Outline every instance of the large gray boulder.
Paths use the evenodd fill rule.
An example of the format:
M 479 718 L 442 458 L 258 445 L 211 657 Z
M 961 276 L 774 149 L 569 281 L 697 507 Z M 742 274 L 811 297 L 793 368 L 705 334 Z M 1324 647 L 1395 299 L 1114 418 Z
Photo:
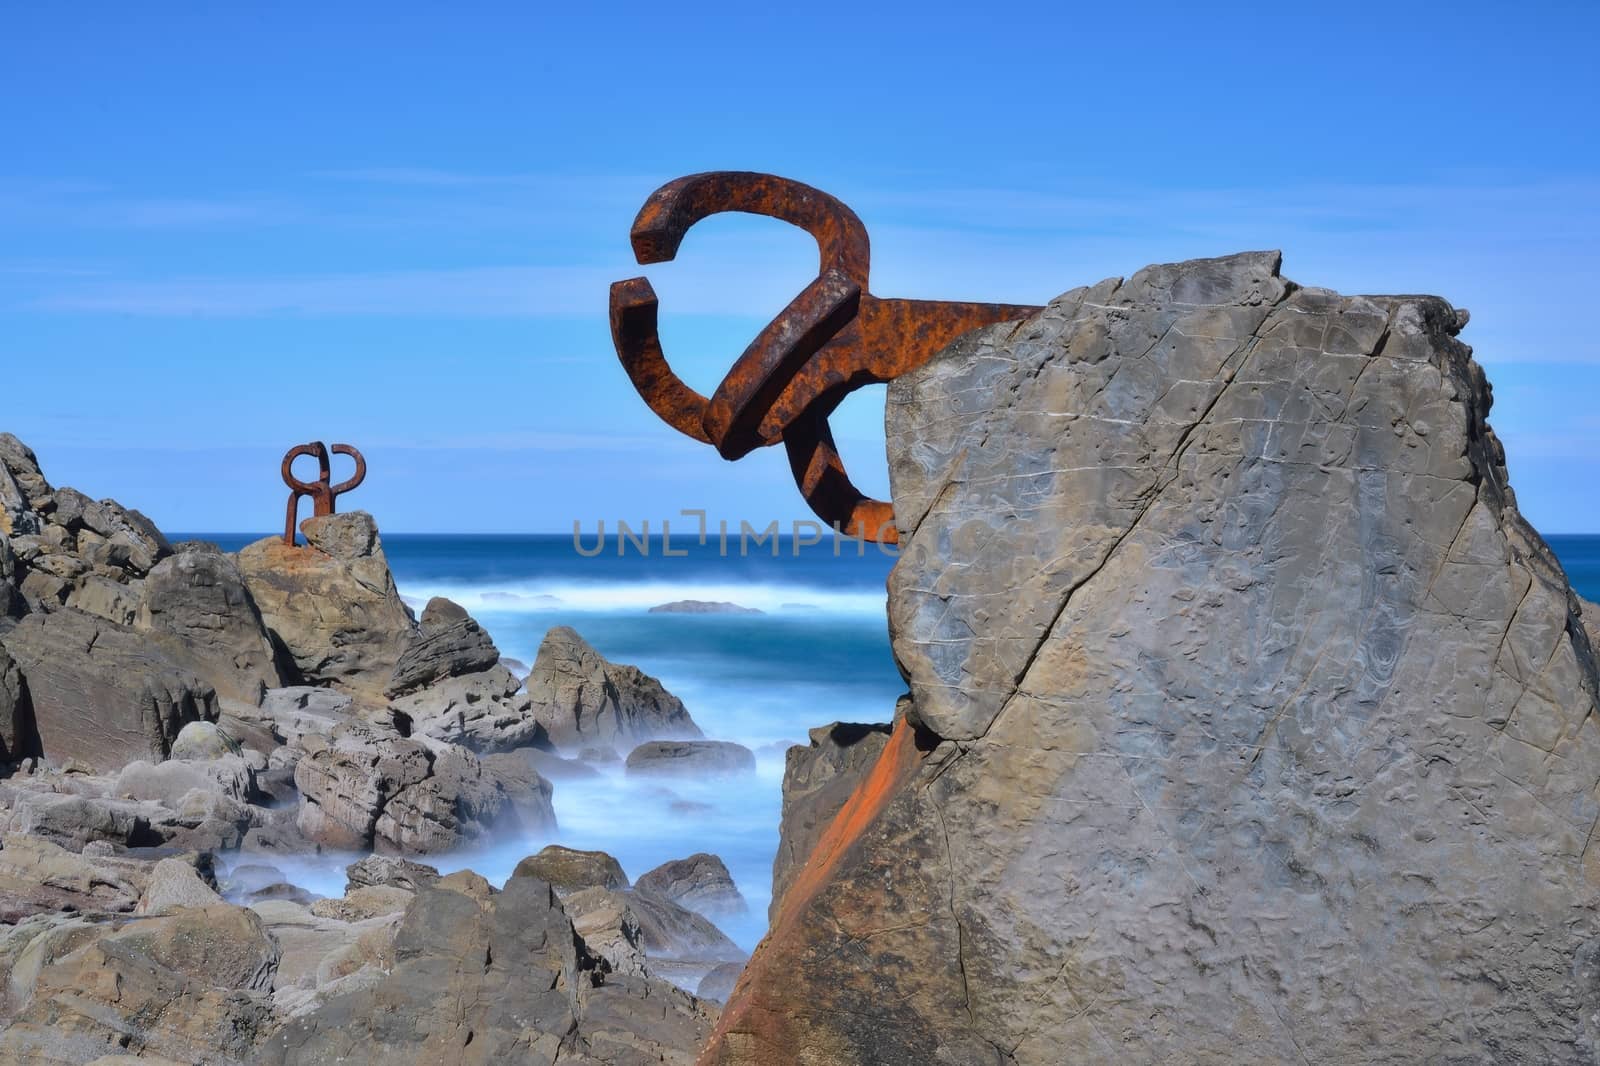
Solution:
M 889 388 L 887 429 L 900 558 L 890 580 L 890 632 L 915 702 L 790 885 L 760 956 L 747 968 L 703 1060 L 709 1064 L 803 1061 L 802 1049 L 825 1048 L 836 1062 L 1025 1065 L 1071 1062 L 1596 1062 L 1600 943 L 1600 723 L 1595 659 L 1573 593 L 1552 553 L 1516 511 L 1500 446 L 1486 421 L 1491 391 L 1457 334 L 1467 317 L 1435 297 L 1345 297 L 1284 282 L 1274 253 L 1162 266 L 1063 295 L 1030 321 L 974 332 Z
M 25 678 L 38 740 L 45 757 L 58 761 L 69 759 L 94 770 L 113 771 L 135 759 L 164 760 L 183 725 L 193 721 L 217 719 L 219 711 L 214 688 L 171 659 L 162 645 L 135 631 L 66 607 L 47 614 L 29 614 L 0 638 Z
M 353 1066 L 419 1066 L 447 1061 L 469 1066 L 507 1062 L 593 1066 L 690 1065 L 710 1029 L 711 1012 L 688 995 L 649 977 L 612 972 L 584 947 L 550 886 L 532 877 L 513 877 L 501 893 L 457 875 L 422 891 L 407 910 L 393 942 L 393 965 L 370 985 L 331 999 L 288 1025 L 266 1043 L 261 1066 L 318 1066 L 335 1061 Z
M 702 734 L 681 702 L 662 687 L 659 681 L 633 666 L 608 662 L 572 628 L 559 625 L 546 632 L 525 687 L 534 718 L 542 724 L 552 742 L 565 751 L 575 751 L 595 745 L 624 755 L 641 742 L 657 739 L 699 738 Z
M 363 511 L 308 518 L 300 526 L 309 544 L 291 548 L 279 538 L 267 538 L 245 547 L 235 556 L 238 570 L 267 627 L 287 651 L 300 678 L 308 683 L 331 683 L 360 698 L 379 704 L 402 652 L 412 643 L 417 631 L 411 613 L 398 595 L 373 518 Z
M 234 560 L 212 545 L 195 543 L 156 564 L 144 582 L 142 604 L 135 627 L 174 638 L 163 642 L 172 658 L 212 684 L 221 696 L 256 705 L 266 690 L 284 685 L 288 680 L 281 671 L 276 650 Z

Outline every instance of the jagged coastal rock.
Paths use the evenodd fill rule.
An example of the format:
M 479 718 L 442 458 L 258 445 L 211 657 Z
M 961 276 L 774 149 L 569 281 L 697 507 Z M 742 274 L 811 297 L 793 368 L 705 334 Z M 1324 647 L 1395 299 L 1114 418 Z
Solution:
M 725 863 L 716 855 L 700 852 L 683 859 L 669 861 L 641 875 L 635 887 L 639 890 L 655 895 L 695 912 L 713 917 L 742 913 L 749 909 Z
M 101 771 L 115 770 L 135 758 L 164 759 L 183 726 L 191 722 L 216 719 L 220 712 L 214 688 L 174 661 L 161 646 L 133 630 L 70 608 L 61 608 L 49 613 L 30 613 L 4 635 L 4 646 L 22 670 L 41 752 L 55 760 L 71 760 Z
M 578 938 L 551 886 L 531 876 L 514 875 L 501 892 L 457 874 L 423 890 L 408 909 L 393 942 L 393 964 L 374 979 L 296 1019 L 268 1041 L 259 1059 L 263 1066 L 322 1066 L 327 1063 L 368 1064 L 403 1062 L 630 1064 L 663 1063 L 689 1066 L 710 1028 L 713 1013 L 673 986 L 643 975 L 612 972 Z
M 556 833 L 552 786 L 536 768 L 559 763 L 570 774 L 599 772 L 556 755 L 533 706 L 486 631 L 455 603 L 433 600 L 416 623 L 396 591 L 372 517 L 359 513 L 307 519 L 302 549 L 267 540 L 232 556 L 207 543 L 170 544 L 139 513 L 48 484 L 27 447 L 0 435 L 0 935 L 0 1062 L 63 1066 L 126 1061 L 254 1066 L 262 1062 L 412 1064 L 504 1060 L 615 1064 L 691 1062 L 716 1012 L 663 977 L 693 989 L 707 968 L 743 953 L 708 920 L 669 901 L 620 892 L 615 916 L 593 911 L 591 947 L 571 925 L 549 886 L 520 869 L 503 892 L 468 871 L 450 875 L 404 857 Z M 693 727 L 680 703 L 636 669 L 606 662 L 588 650 L 596 704 L 576 694 L 573 717 L 592 707 L 626 736 Z M 348 866 L 345 894 L 328 899 L 293 881 L 318 849 L 377 851 Z M 628 884 L 613 858 L 595 888 L 600 894 Z M 631 945 L 616 949 L 624 916 Z M 476 1004 L 458 1012 L 441 995 Z
M 385 691 L 392 709 L 404 716 L 418 735 L 465 746 L 482 753 L 504 752 L 533 746 L 548 747 L 550 743 L 527 698 L 517 696 L 522 683 L 504 664 L 491 636 L 460 606 L 444 598 L 433 598 L 422 612 L 419 634 L 400 656 Z
M 300 524 L 308 546 L 291 548 L 279 538 L 262 539 L 238 552 L 237 566 L 264 620 L 290 655 L 301 680 L 310 683 L 332 683 L 355 695 L 381 701 L 399 659 L 416 634 L 416 623 L 395 588 L 374 520 L 363 511 L 308 518 Z
M 775 920 L 785 891 L 814 849 L 817 842 L 871 766 L 877 761 L 889 739 L 889 725 L 836 723 L 809 731 L 810 746 L 788 748 L 784 775 L 779 845 L 774 859 L 772 899 L 768 917 Z
M 1518 513 L 1488 415 L 1488 382 L 1456 335 L 1467 315 L 1432 297 L 1346 297 L 1285 282 L 1274 253 L 1160 266 L 1065 294 L 1031 320 L 972 333 L 888 390 L 888 441 L 901 556 L 890 582 L 891 635 L 914 702 L 788 888 L 769 937 L 741 978 L 702 1061 L 1020 1064 L 1072 1062 L 1594 1062 L 1596 1053 L 1600 745 L 1595 661 L 1579 606 L 1554 556 Z
M 543 726 L 550 740 L 565 752 L 600 746 L 623 756 L 639 743 L 664 738 L 696 738 L 703 736 L 680 700 L 664 689 L 660 682 L 632 666 L 609 663 L 571 627 L 552 627 L 540 645 L 526 688 L 533 715 Z

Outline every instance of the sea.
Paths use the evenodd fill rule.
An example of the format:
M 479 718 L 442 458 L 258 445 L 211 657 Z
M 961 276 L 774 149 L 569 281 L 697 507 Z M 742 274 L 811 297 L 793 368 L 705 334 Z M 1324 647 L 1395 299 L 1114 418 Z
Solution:
M 757 755 L 755 776 L 645 782 L 627 777 L 620 764 L 599 764 L 596 778 L 554 781 L 555 835 L 507 834 L 486 847 L 426 858 L 445 872 L 468 867 L 500 885 L 521 859 L 550 843 L 611 853 L 632 880 L 661 863 L 704 851 L 722 858 L 750 907 L 744 916 L 716 919 L 720 928 L 748 951 L 764 936 L 778 834 L 785 753 L 791 745 L 808 743 L 808 730 L 836 721 L 888 722 L 905 687 L 890 652 L 886 621 L 886 584 L 894 549 L 850 540 L 720 538 L 713 529 L 704 544 L 674 533 L 670 542 L 601 536 L 591 527 L 579 535 L 383 535 L 383 546 L 400 592 L 417 613 L 432 596 L 445 596 L 468 610 L 491 634 L 500 652 L 525 675 L 548 628 L 572 626 L 608 660 L 638 666 L 681 699 L 707 738 L 744 744 Z M 320 895 L 342 895 L 347 855 L 274 860 L 292 882 Z M 760 614 L 650 613 L 651 607 L 682 600 L 734 603 Z M 181 534 L 172 539 L 208 539 L 233 552 L 257 535 Z
M 886 621 L 886 579 L 895 559 L 891 549 L 849 540 L 741 542 L 737 537 L 642 542 L 586 530 L 580 535 L 384 535 L 383 543 L 400 592 L 418 612 L 431 596 L 445 596 L 469 610 L 492 635 L 502 655 L 529 667 L 548 628 L 569 624 L 611 661 L 636 665 L 677 694 L 708 738 L 735 741 L 755 751 L 758 771 L 751 777 L 644 783 L 626 776 L 619 765 L 601 766 L 599 777 L 553 783 L 558 828 L 553 835 L 509 833 L 482 847 L 427 859 L 447 872 L 467 867 L 501 884 L 519 860 L 551 842 L 611 853 L 633 879 L 663 862 L 705 850 L 723 858 L 750 907 L 747 914 L 718 922 L 747 951 L 764 935 L 778 830 L 785 751 L 807 741 L 807 730 L 836 721 L 887 722 L 905 686 L 890 652 Z M 1579 594 L 1600 602 L 1600 535 L 1548 536 Z M 276 861 L 293 882 L 321 895 L 341 895 L 348 856 Z M 680 600 L 729 602 L 760 614 L 651 613 L 651 607 Z M 231 551 L 258 538 L 254 535 L 197 534 Z

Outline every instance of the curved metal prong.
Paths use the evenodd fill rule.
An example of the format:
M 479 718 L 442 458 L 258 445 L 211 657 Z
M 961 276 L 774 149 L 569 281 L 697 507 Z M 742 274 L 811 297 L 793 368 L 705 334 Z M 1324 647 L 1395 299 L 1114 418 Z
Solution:
M 292 447 L 286 454 L 281 465 L 282 478 L 287 486 L 299 493 L 313 496 L 321 487 L 326 485 L 331 475 L 329 456 L 325 446 L 322 442 L 310 442 Z M 311 456 L 317 458 L 319 465 L 319 477 L 317 482 L 307 483 L 294 476 L 292 469 L 294 461 L 301 456 Z
M 776 443 L 779 435 L 763 436 L 760 427 L 767 414 L 808 360 L 858 314 L 863 289 L 840 271 L 830 269 L 817 278 L 762 331 L 741 356 L 712 397 L 704 416 L 704 431 L 725 459 L 736 460 L 758 447 Z
M 710 215 L 728 212 L 751 213 L 779 219 L 806 230 L 818 241 L 821 273 L 836 268 L 866 289 L 870 244 L 864 224 L 848 206 L 825 192 L 793 180 L 757 172 L 715 171 L 685 176 L 660 187 L 647 200 L 635 218 L 630 236 L 637 261 L 643 265 L 673 260 L 688 229 Z
M 892 504 L 865 496 L 850 480 L 833 440 L 826 412 L 812 409 L 791 425 L 783 438 L 796 485 L 815 514 L 845 535 L 869 541 L 894 544 L 899 540 Z
M 364 481 L 367 471 L 367 465 L 363 455 L 354 446 L 336 443 L 330 449 L 333 454 L 341 454 L 351 457 L 355 463 L 355 471 L 352 477 L 331 487 L 329 493 L 332 498 L 353 490 Z
M 708 399 L 687 385 L 671 370 L 662 352 L 658 332 L 658 300 L 648 280 L 641 277 L 613 283 L 610 290 L 610 323 L 615 349 L 624 368 L 639 395 L 654 412 L 672 427 L 702 443 L 713 443 L 703 425 L 709 403 Z

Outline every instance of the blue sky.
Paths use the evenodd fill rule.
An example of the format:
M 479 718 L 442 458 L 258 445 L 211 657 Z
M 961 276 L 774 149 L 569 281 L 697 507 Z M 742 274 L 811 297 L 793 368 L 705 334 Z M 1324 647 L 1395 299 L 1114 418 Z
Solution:
M 170 530 L 270 530 L 282 520 L 281 453 L 304 439 L 347 440 L 365 449 L 372 473 L 347 506 L 366 506 L 387 530 L 569 531 L 574 520 L 654 519 L 694 506 L 735 521 L 806 518 L 778 448 L 730 465 L 659 423 L 633 393 L 612 352 L 604 318 L 608 282 L 647 272 L 661 296 L 666 352 L 689 382 L 708 392 L 750 338 L 815 272 L 810 239 L 774 221 L 720 217 L 695 228 L 677 262 L 642 270 L 631 261 L 626 231 L 642 199 L 664 180 L 703 169 L 765 169 L 820 185 L 855 206 L 873 235 L 873 291 L 883 295 L 1030 302 L 1153 262 L 1276 246 L 1294 280 L 1354 292 L 1435 292 L 1474 312 L 1466 335 L 1497 387 L 1494 415 L 1524 512 L 1545 532 L 1600 531 L 1600 495 L 1591 490 L 1600 448 L 1600 348 L 1590 321 L 1600 285 L 1600 136 L 1593 54 L 1600 30 L 1596 5 L 1361 4 L 1107 7 L 814 5 L 777 20 L 711 7 L 611 4 L 590 17 L 539 14 L 533 5 L 477 4 L 447 18 L 436 5 L 51 5 L 0 3 L 0 425 L 35 445 L 53 480 L 140 506 Z M 884 493 L 880 392 L 850 400 L 834 422 L 857 483 Z

